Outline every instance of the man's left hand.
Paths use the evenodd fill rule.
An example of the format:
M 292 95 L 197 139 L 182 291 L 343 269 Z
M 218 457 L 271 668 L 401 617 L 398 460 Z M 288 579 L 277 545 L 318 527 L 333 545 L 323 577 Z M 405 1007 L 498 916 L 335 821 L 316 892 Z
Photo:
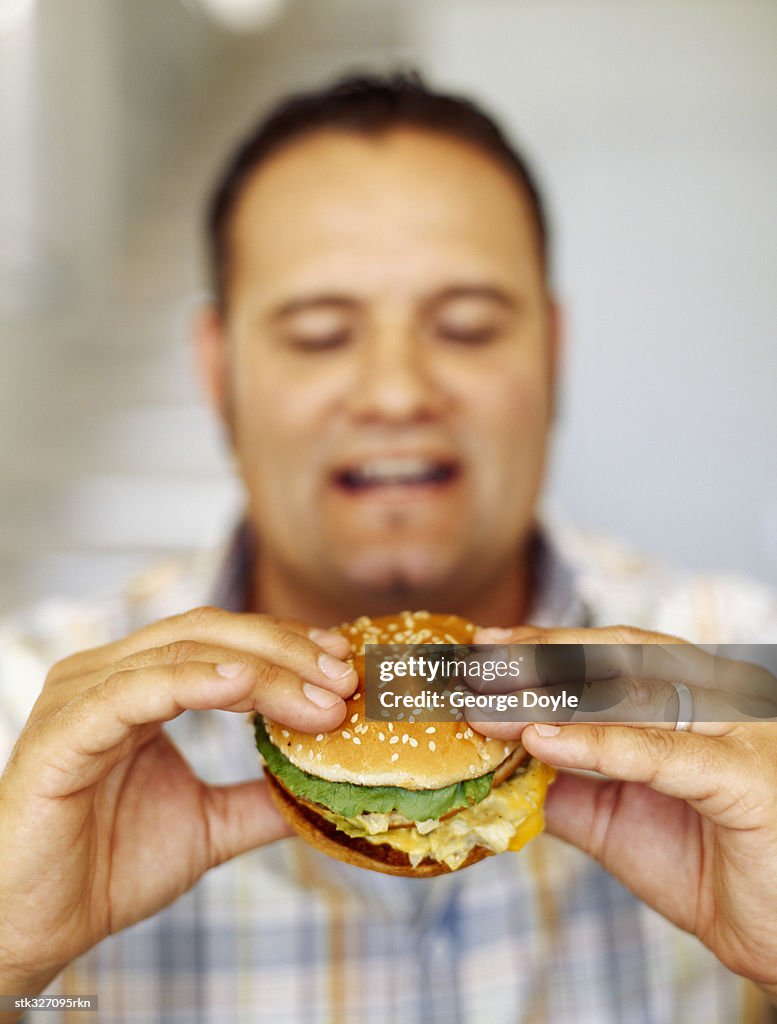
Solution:
M 546 808 L 546 830 L 587 852 L 645 902 L 678 926 L 698 936 L 729 969 L 754 981 L 777 1002 L 777 725 L 773 722 L 693 721 L 687 731 L 674 731 L 674 723 L 588 724 L 488 722 L 475 727 L 492 736 L 521 739 L 529 754 L 562 769 L 549 793 Z M 677 644 L 675 637 L 628 628 L 570 630 L 523 627 L 513 630 L 479 630 L 476 643 L 581 644 Z M 603 778 L 570 773 L 564 768 L 598 772 Z M 688 646 L 684 650 L 712 658 Z

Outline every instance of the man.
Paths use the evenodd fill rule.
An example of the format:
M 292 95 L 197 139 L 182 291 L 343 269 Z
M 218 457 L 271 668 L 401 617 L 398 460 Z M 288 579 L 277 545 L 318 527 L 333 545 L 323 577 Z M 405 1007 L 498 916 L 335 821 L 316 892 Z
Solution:
M 376 876 L 321 857 L 287 835 L 260 781 L 236 782 L 256 775 L 243 715 L 256 709 L 312 734 L 338 726 L 355 682 L 343 641 L 325 629 L 345 619 L 407 607 L 456 612 L 488 626 L 481 638 L 651 642 L 670 629 L 693 641 L 766 640 L 777 611 L 757 589 L 733 592 L 619 562 L 616 550 L 569 541 L 566 566 L 536 519 L 559 362 L 559 317 L 547 280 L 547 236 L 538 195 L 526 168 L 478 110 L 401 79 L 351 81 L 284 105 L 251 137 L 229 166 L 210 208 L 215 301 L 200 323 L 197 348 L 205 386 L 227 429 L 246 490 L 246 515 L 211 607 L 190 610 L 199 587 L 172 568 L 162 587 L 148 580 L 111 614 L 90 609 L 67 613 L 71 641 L 77 624 L 84 641 L 55 664 L 22 732 L 0 785 L 0 976 L 3 993 L 39 993 L 57 977 L 63 994 L 97 993 L 108 1021 L 526 1021 L 741 1020 L 748 994 L 734 971 L 777 999 L 777 754 L 770 725 L 694 724 L 688 729 L 529 725 L 522 734 L 527 750 L 561 767 L 597 769 L 612 781 L 562 773 L 547 801 L 547 830 L 571 846 L 543 836 L 518 857 L 500 856 L 461 873 L 426 881 Z M 9 692 L 42 649 L 61 659 L 66 629 L 43 622 L 36 636 L 8 627 L 5 651 Z M 720 612 L 700 614 L 696 599 L 702 593 Z

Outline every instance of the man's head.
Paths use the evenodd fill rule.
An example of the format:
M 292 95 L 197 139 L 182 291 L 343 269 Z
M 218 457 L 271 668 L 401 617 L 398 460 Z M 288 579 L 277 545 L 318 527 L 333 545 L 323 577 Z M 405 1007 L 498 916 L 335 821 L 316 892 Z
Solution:
M 200 358 L 211 395 L 227 424 L 248 495 L 248 515 L 260 538 L 259 587 L 267 610 L 325 620 L 420 606 L 473 614 L 498 593 L 503 602 L 519 584 L 534 517 L 552 411 L 555 315 L 546 284 L 547 245 L 544 216 L 528 172 L 487 119 L 464 101 L 432 95 L 416 80 L 360 80 L 287 103 L 242 147 L 214 196 L 209 223 L 216 303 L 200 328 Z

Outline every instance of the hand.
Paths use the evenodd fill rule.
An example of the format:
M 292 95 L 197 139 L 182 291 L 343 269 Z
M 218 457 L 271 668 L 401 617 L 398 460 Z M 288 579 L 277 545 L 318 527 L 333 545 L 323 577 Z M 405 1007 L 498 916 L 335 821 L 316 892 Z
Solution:
M 342 636 L 262 616 L 202 608 L 146 627 L 117 642 L 71 656 L 53 667 L 0 781 L 0 980 L 7 990 L 28 994 L 40 991 L 68 962 L 104 937 L 154 913 L 188 890 L 207 870 L 240 853 L 290 833 L 273 806 L 262 779 L 225 787 L 208 786 L 197 778 L 161 727 L 187 709 L 223 709 L 244 714 L 255 710 L 306 732 L 335 729 L 345 715 L 344 699 L 356 688 L 356 672 L 341 660 L 350 648 Z
M 638 677 L 619 681 L 645 697 L 645 678 L 658 683 L 656 667 L 663 662 L 665 688 L 656 687 L 655 723 L 619 724 L 480 723 L 480 730 L 497 737 L 520 738 L 528 753 L 562 769 L 546 799 L 546 830 L 587 852 L 644 901 L 674 923 L 699 937 L 729 969 L 758 983 L 773 999 L 777 998 L 777 723 L 693 721 L 690 731 L 673 731 L 674 722 L 659 722 L 666 699 L 678 699 L 665 670 L 668 663 L 683 665 L 689 676 L 673 680 L 693 688 L 694 678 L 716 679 L 715 708 L 728 699 L 731 710 L 775 699 L 773 676 L 744 663 L 714 659 L 716 672 L 703 671 L 703 660 L 713 657 L 687 644 L 680 659 L 646 656 Z M 577 630 L 524 627 L 513 630 L 480 630 L 475 636 L 476 643 L 579 644 L 678 644 L 677 638 L 626 628 Z M 569 773 L 563 769 L 588 769 L 606 777 L 600 779 Z M 694 699 L 710 702 L 710 692 L 697 688 Z

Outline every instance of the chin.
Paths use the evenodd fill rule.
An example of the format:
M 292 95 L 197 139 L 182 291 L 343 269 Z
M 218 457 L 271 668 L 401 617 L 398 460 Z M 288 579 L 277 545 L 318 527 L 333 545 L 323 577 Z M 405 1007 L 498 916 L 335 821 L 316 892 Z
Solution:
M 448 595 L 457 580 L 459 559 L 446 552 L 424 544 L 374 548 L 355 557 L 351 554 L 343 575 L 347 586 L 377 595 L 394 593 L 425 598 L 443 590 Z

